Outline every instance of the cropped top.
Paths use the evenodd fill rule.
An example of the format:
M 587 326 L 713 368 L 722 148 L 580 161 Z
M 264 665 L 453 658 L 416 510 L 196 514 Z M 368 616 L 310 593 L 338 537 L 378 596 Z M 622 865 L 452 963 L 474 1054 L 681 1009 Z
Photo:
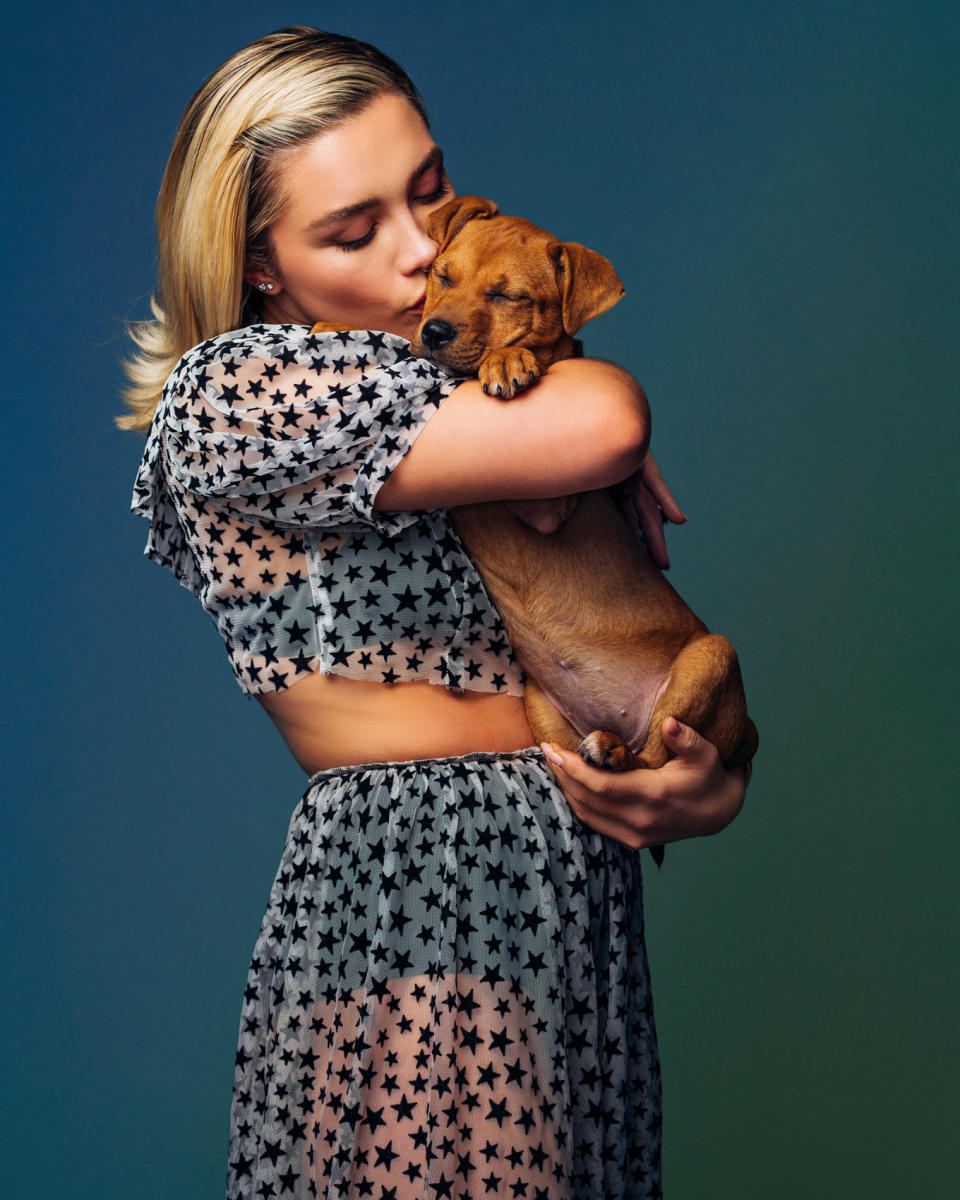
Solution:
M 448 521 L 447 510 L 380 512 L 372 508 L 379 489 L 443 399 L 459 382 L 425 360 L 411 357 L 406 339 L 376 330 L 314 335 L 304 326 L 259 324 L 205 341 L 183 356 L 165 385 L 135 482 L 132 509 L 151 521 L 144 554 L 170 569 L 219 627 L 239 686 L 249 695 L 277 691 L 316 671 L 376 682 L 423 680 L 457 689 L 522 695 L 523 676 L 484 584 Z

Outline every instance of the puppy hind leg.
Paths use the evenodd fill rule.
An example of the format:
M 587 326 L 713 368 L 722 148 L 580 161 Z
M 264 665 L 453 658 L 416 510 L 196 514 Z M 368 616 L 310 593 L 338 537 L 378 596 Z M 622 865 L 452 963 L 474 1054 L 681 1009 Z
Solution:
M 576 751 L 580 742 L 580 735 L 553 704 L 534 679 L 527 675 L 524 694 L 524 707 L 528 723 L 537 745 L 544 741 L 555 743 L 565 749 Z
M 729 768 L 743 765 L 752 759 L 758 748 L 759 742 L 758 732 L 754 723 L 750 718 L 745 717 L 743 734 L 739 743 L 729 758 L 724 760 L 725 767 Z
M 746 704 L 737 656 L 732 644 L 720 634 L 705 634 L 687 643 L 673 662 L 667 686 L 659 697 L 653 711 L 648 739 L 640 755 L 644 765 L 655 769 L 664 765 L 671 755 L 660 735 L 663 720 L 670 715 L 691 727 L 716 746 L 724 763 L 728 763 L 747 733 Z

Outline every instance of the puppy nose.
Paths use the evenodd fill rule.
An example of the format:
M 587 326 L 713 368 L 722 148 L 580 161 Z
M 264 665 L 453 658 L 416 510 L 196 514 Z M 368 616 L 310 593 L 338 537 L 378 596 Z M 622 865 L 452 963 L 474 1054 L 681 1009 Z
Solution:
M 431 350 L 438 350 L 453 340 L 456 335 L 455 329 L 447 322 L 436 319 L 432 319 L 424 325 L 420 335 L 422 342 Z

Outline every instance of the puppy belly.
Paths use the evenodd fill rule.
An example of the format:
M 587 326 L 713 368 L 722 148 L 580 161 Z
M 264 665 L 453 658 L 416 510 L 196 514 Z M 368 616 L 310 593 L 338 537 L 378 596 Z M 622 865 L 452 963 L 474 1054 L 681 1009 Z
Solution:
M 668 683 L 674 661 L 688 640 L 707 630 L 650 561 L 604 492 L 581 493 L 572 515 L 553 533 L 541 533 L 512 513 L 510 504 L 490 502 L 452 510 L 455 527 L 499 612 L 519 663 L 581 738 L 599 729 L 617 735 L 636 753 L 647 744 L 655 703 Z
M 549 700 L 564 716 L 581 738 L 598 729 L 616 734 L 636 752 L 642 750 L 648 739 L 655 704 L 668 682 L 669 672 L 602 657 L 590 662 L 574 663 L 530 652 L 530 648 L 514 647 L 525 670 L 535 678 Z

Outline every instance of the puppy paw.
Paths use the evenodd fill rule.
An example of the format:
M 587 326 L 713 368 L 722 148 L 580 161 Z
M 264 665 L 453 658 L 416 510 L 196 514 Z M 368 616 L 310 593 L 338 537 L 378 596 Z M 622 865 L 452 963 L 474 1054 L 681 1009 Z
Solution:
M 588 764 L 598 768 L 614 771 L 624 771 L 633 768 L 636 761 L 635 756 L 627 744 L 616 735 L 605 731 L 597 730 L 583 738 L 578 747 L 578 753 Z
M 351 331 L 354 327 L 350 325 L 345 325 L 341 323 L 329 322 L 318 322 L 311 327 L 310 332 L 312 334 L 334 333 Z
M 532 384 L 540 375 L 540 368 L 535 356 L 531 351 L 521 347 L 506 347 L 490 351 L 478 368 L 478 378 L 485 393 L 504 399 L 509 399 Z

